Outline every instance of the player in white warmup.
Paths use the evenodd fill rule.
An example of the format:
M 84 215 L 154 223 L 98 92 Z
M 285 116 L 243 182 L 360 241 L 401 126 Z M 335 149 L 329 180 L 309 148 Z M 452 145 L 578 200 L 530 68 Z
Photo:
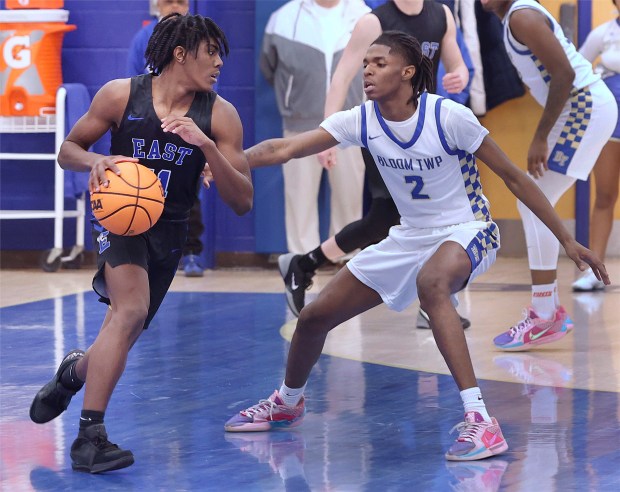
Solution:
M 364 88 L 369 101 L 359 107 L 332 115 L 317 129 L 289 138 L 267 140 L 245 151 L 252 166 L 272 165 L 299 156 L 315 154 L 340 144 L 366 146 L 372 155 L 401 215 L 401 224 L 391 228 L 387 238 L 359 253 L 338 272 L 320 293 L 317 299 L 302 309 L 290 347 L 284 383 L 269 398 L 233 416 L 224 426 L 228 432 L 262 431 L 298 425 L 305 414 L 304 389 L 312 368 L 320 355 L 329 331 L 345 321 L 384 302 L 393 310 L 402 310 L 419 297 L 421 306 L 428 314 L 433 335 L 461 393 L 465 414 L 457 440 L 445 454 L 448 460 L 476 460 L 504 452 L 508 447 L 497 421 L 489 415 L 476 380 L 460 320 L 454 305 L 454 295 L 493 264 L 499 245 L 498 228 L 491 218 L 488 203 L 482 192 L 476 160 L 477 156 L 503 179 L 509 189 L 533 210 L 556 235 L 580 269 L 585 270 L 588 264 L 605 283 L 609 282 L 604 266 L 593 253 L 574 240 L 540 190 L 527 175 L 516 167 L 498 147 L 468 108 L 425 91 L 432 84 L 432 67 L 415 38 L 402 32 L 386 31 L 369 47 L 364 60 Z

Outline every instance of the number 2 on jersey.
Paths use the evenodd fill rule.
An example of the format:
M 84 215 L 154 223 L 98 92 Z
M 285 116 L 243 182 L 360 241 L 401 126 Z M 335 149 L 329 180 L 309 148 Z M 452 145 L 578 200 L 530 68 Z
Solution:
M 409 176 L 405 176 L 405 182 L 409 184 L 413 183 L 414 186 L 412 192 L 411 190 L 411 195 L 413 199 L 430 199 L 430 196 L 422 193 L 422 189 L 424 186 L 423 177 L 415 175 L 411 175 Z

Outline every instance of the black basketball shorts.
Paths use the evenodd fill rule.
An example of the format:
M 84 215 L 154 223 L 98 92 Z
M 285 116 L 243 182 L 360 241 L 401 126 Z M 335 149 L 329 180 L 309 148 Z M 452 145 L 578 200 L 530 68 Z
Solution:
M 175 276 L 186 240 L 188 227 L 187 222 L 159 221 L 150 229 L 144 233 L 136 236 L 119 236 L 111 233 L 100 226 L 97 222 L 93 222 L 92 233 L 93 243 L 97 252 L 97 263 L 98 269 L 92 281 L 93 290 L 100 296 L 100 301 L 109 305 L 110 301 L 106 288 L 104 269 L 106 262 L 112 267 L 128 264 L 135 264 L 145 269 L 148 273 L 150 292 L 150 305 L 148 315 L 144 327 L 146 329 L 160 306 Z

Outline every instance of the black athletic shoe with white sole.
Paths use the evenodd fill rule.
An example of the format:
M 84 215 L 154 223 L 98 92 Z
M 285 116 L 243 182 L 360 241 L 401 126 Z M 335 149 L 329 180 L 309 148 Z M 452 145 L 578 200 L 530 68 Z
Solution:
M 37 393 L 30 407 L 30 418 L 34 423 L 42 424 L 50 421 L 58 416 L 67 409 L 71 399 L 81 388 L 73 389 L 69 389 L 62 385 L 60 381 L 62 374 L 66 368 L 75 363 L 84 356 L 85 352 L 81 350 L 75 349 L 66 354 L 53 378 Z
M 312 278 L 315 272 L 305 272 L 299 266 L 299 261 L 302 255 L 290 253 L 279 256 L 278 261 L 279 269 L 285 285 L 286 291 L 286 296 L 289 307 L 294 315 L 298 317 L 301 310 L 305 304 L 305 291 L 312 286 Z
M 128 450 L 124 450 L 109 441 L 104 424 L 96 424 L 80 430 L 76 439 L 72 444 L 70 454 L 72 461 L 72 466 L 73 470 L 93 474 L 120 469 L 130 466 L 134 463 L 134 457 L 132 452 Z
M 429 317 L 426 312 L 421 309 L 419 310 L 416 322 L 416 328 L 421 329 L 430 329 Z M 463 329 L 468 329 L 471 325 L 471 321 L 459 315 L 460 320 L 462 324 Z

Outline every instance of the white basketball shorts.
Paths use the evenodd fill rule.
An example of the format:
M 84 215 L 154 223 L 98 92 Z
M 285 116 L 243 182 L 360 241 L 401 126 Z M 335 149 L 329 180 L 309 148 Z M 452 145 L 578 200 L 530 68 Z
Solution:
M 498 226 L 493 222 L 473 221 L 455 225 L 437 228 L 413 228 L 400 225 L 391 228 L 388 237 L 379 243 L 371 246 L 357 254 L 347 265 L 352 274 L 363 283 L 377 292 L 388 307 L 396 311 L 402 311 L 418 297 L 416 279 L 422 267 L 444 242 L 453 241 L 461 245 L 470 257 L 472 267 L 468 283 L 488 269 L 495 261 L 500 242 Z M 453 305 L 457 305 L 456 295 L 452 296 Z

